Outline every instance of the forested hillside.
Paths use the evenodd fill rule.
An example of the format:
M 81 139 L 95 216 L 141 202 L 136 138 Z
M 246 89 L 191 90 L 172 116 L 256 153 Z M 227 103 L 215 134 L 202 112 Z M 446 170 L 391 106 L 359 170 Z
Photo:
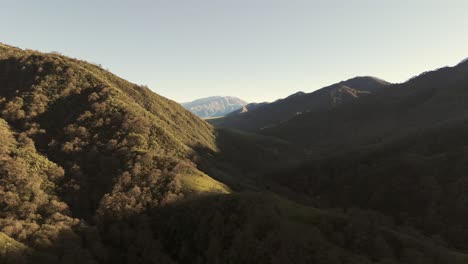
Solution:
M 264 130 L 262 134 L 276 136 L 312 149 L 336 150 L 355 146 L 381 143 L 416 132 L 422 132 L 429 128 L 444 127 L 453 123 L 464 122 L 468 116 L 468 103 L 466 99 L 468 95 L 468 61 L 453 67 L 447 67 L 421 74 L 404 83 L 397 85 L 393 85 L 388 88 L 362 99 L 344 104 L 340 107 L 330 110 L 309 113 L 301 115 L 282 123 Z
M 468 80 L 468 62 L 463 62 L 453 67 L 448 67 L 424 73 L 402 84 L 393 86 L 373 95 L 328 111 L 305 114 L 261 132 L 267 135 L 275 136 L 302 146 L 309 155 L 301 165 L 295 165 L 267 176 L 267 179 L 274 179 L 280 187 L 286 186 L 311 199 L 314 205 L 324 208 L 360 208 L 384 215 L 394 224 L 408 227 L 414 232 L 438 239 L 442 243 L 465 251 L 468 247 L 468 228 L 467 224 L 468 200 L 466 194 L 468 178 L 466 176 L 468 100 L 466 100 Z
M 122 198 L 135 188 L 139 188 L 145 198 L 139 198 L 128 210 L 136 210 L 149 202 L 163 203 L 167 200 L 175 199 L 183 195 L 181 183 L 173 171 L 191 171 L 196 170 L 188 158 L 194 155 L 193 148 L 201 146 L 215 150 L 213 129 L 175 103 L 150 92 L 148 88 L 129 83 L 93 65 L 54 54 L 41 54 L 30 51 L 22 51 L 7 47 L 2 47 L 2 59 L 0 63 L 1 80 L 1 114 L 11 127 L 33 142 L 37 149 L 62 167 L 66 171 L 61 188 L 63 198 L 70 206 L 76 216 L 88 218 L 99 208 L 103 210 L 108 207 L 105 203 L 126 203 Z M 136 177 L 142 178 L 142 182 L 132 181 Z M 164 182 L 165 186 L 160 186 L 159 181 Z
M 302 146 L 281 138 L 224 129 L 216 129 L 177 104 L 152 92 L 148 88 L 130 83 L 93 64 L 61 55 L 20 49 L 1 44 L 0 49 L 0 263 L 315 263 L 324 264 L 347 263 L 420 263 L 461 264 L 468 263 L 466 240 L 466 223 L 463 166 L 463 144 L 440 144 L 428 149 L 425 138 L 432 138 L 431 133 L 419 138 L 421 142 L 410 147 L 403 141 L 367 154 L 353 155 L 355 160 L 328 157 L 321 160 L 306 160 Z M 410 155 L 393 155 L 407 152 L 419 154 L 416 164 Z M 395 184 L 385 177 L 392 173 L 400 173 L 402 177 L 393 177 Z M 399 165 L 407 163 L 407 168 L 419 169 L 400 172 Z M 437 136 L 439 142 L 449 142 L 453 137 Z M 466 130 L 453 127 L 455 134 Z M 449 178 L 442 177 L 442 171 L 450 174 Z M 422 190 L 413 186 L 425 186 Z M 405 194 L 408 200 L 400 199 Z
M 69 254 L 81 254 L 70 250 L 83 242 L 78 235 L 105 218 L 119 218 L 141 213 L 149 208 L 166 204 L 191 196 L 214 193 L 229 193 L 229 188 L 199 171 L 190 159 L 196 155 L 193 149 L 201 146 L 216 152 L 214 132 L 210 126 L 185 110 L 176 103 L 156 95 L 147 88 L 129 83 L 91 64 L 55 54 L 44 54 L 33 51 L 25 51 L 3 45 L 0 48 L 0 109 L 2 125 L 2 157 L 1 176 L 2 207 L 1 232 L 33 248 L 56 251 L 69 250 Z M 60 249 L 54 248 L 68 245 L 74 243 L 70 248 Z M 62 239 L 71 240 L 65 244 L 61 243 Z M 101 244 L 99 240 L 91 243 Z
M 467 167 L 468 127 L 466 122 L 459 125 L 433 129 L 415 134 L 381 145 L 308 161 L 299 166 L 279 171 L 269 176 L 282 186 L 286 186 L 313 199 L 314 205 L 323 208 L 341 208 L 345 211 L 360 208 L 384 217 L 391 226 L 399 226 L 411 232 L 430 237 L 445 245 L 465 251 L 468 247 L 468 196 L 466 191 L 468 187 Z

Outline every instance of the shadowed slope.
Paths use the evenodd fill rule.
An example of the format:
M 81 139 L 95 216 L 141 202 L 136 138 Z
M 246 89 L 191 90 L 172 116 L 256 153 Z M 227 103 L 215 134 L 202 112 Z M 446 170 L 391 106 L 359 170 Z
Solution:
M 410 236 L 386 227 L 379 226 L 375 218 L 363 216 L 351 218 L 336 212 L 328 212 L 298 205 L 271 194 L 259 194 L 246 193 L 226 196 L 214 196 L 193 201 L 177 203 L 153 212 L 154 226 L 163 228 L 154 229 L 163 240 L 163 246 L 170 256 L 180 263 L 325 263 L 329 264 L 336 263 L 420 263 L 465 263 L 468 259 L 466 255 L 445 249 L 424 237 Z
M 243 130 L 256 132 L 267 127 L 273 126 L 292 118 L 297 115 L 306 113 L 326 110 L 334 108 L 344 102 L 347 102 L 375 92 L 383 88 L 387 87 L 390 83 L 371 77 L 357 77 L 318 90 L 311 93 L 297 93 L 291 96 L 260 107 L 251 111 L 246 112 L 241 115 L 229 116 L 219 119 L 210 120 L 211 123 L 219 127 L 232 128 Z
M 466 176 L 468 130 L 467 126 L 468 112 L 468 61 L 453 67 L 449 67 L 425 73 L 406 82 L 358 101 L 349 103 L 330 111 L 306 114 L 262 132 L 279 137 L 304 147 L 309 151 L 309 160 L 298 166 L 273 173 L 268 179 L 275 179 L 280 186 L 287 186 L 299 193 L 304 194 L 314 200 L 315 204 L 325 208 L 332 207 L 349 208 L 353 207 L 373 210 L 388 216 L 397 224 L 409 226 L 428 236 L 437 237 L 449 245 L 464 250 L 468 249 L 468 217 L 466 188 L 468 180 Z
M 375 144 L 396 137 L 404 136 L 412 132 L 438 126 L 444 126 L 451 122 L 458 122 L 464 120 L 468 117 L 468 92 L 466 88 L 468 84 L 468 63 L 466 62 L 453 67 L 448 67 L 422 74 L 402 84 L 396 85 L 355 102 L 350 102 L 330 111 L 313 112 L 301 115 L 281 124 L 262 131 L 263 134 L 276 136 L 315 150 L 321 150 L 334 151 L 340 148 L 365 144 Z

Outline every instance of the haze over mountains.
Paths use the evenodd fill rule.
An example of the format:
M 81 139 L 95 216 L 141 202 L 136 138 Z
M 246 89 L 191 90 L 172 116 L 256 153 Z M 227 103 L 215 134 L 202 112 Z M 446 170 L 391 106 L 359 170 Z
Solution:
M 160 96 L 145 87 L 130 83 L 95 65 L 61 55 L 23 50 L 0 43 L 0 263 L 307 263 L 330 264 L 341 263 L 388 264 L 403 263 L 468 264 L 468 124 L 468 62 L 422 74 L 402 84 L 391 84 L 373 77 L 358 77 L 323 88 L 312 93 L 297 93 L 272 103 L 255 105 L 224 97 L 202 100 L 200 105 L 209 105 L 212 100 L 226 102 L 219 109 L 203 108 L 202 113 L 212 114 L 237 104 L 246 108 L 212 121 L 215 127 L 191 113 L 175 102 Z
M 182 103 L 182 106 L 193 113 L 202 118 L 218 117 L 223 116 L 239 109 L 242 109 L 248 103 L 236 97 L 228 96 L 212 96 L 214 97 L 209 97 L 195 100 L 191 102 L 186 103 Z

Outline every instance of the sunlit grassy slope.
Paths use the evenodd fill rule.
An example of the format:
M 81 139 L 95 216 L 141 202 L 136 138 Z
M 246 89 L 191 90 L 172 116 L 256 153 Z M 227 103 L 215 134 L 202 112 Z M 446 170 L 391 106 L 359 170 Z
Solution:
M 219 193 L 223 193 L 227 194 L 231 192 L 230 188 L 224 184 L 220 182 L 215 180 L 204 173 L 198 170 L 189 167 L 186 171 L 180 173 L 181 175 L 181 180 L 182 188 L 188 193 L 202 194 Z

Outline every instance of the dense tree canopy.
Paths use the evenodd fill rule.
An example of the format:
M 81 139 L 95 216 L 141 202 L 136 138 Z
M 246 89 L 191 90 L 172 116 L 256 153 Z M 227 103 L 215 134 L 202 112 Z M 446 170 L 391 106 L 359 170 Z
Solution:
M 425 136 L 435 139 L 438 144 L 427 146 L 423 137 L 418 137 L 422 142 L 408 145 L 404 141 L 352 158 L 329 157 L 297 165 L 303 158 L 303 151 L 285 140 L 229 130 L 217 130 L 185 110 L 179 105 L 152 92 L 148 88 L 130 83 L 92 64 L 53 53 L 49 54 L 15 48 L 0 44 L 0 263 L 317 263 L 324 264 L 347 263 L 456 263 L 467 263 L 466 246 L 466 205 L 463 146 L 450 141 L 451 137 L 437 132 Z M 442 170 L 451 174 L 448 178 L 441 177 Z M 284 197 L 311 204 L 301 205 Z M 453 131 L 466 131 L 456 126 Z

